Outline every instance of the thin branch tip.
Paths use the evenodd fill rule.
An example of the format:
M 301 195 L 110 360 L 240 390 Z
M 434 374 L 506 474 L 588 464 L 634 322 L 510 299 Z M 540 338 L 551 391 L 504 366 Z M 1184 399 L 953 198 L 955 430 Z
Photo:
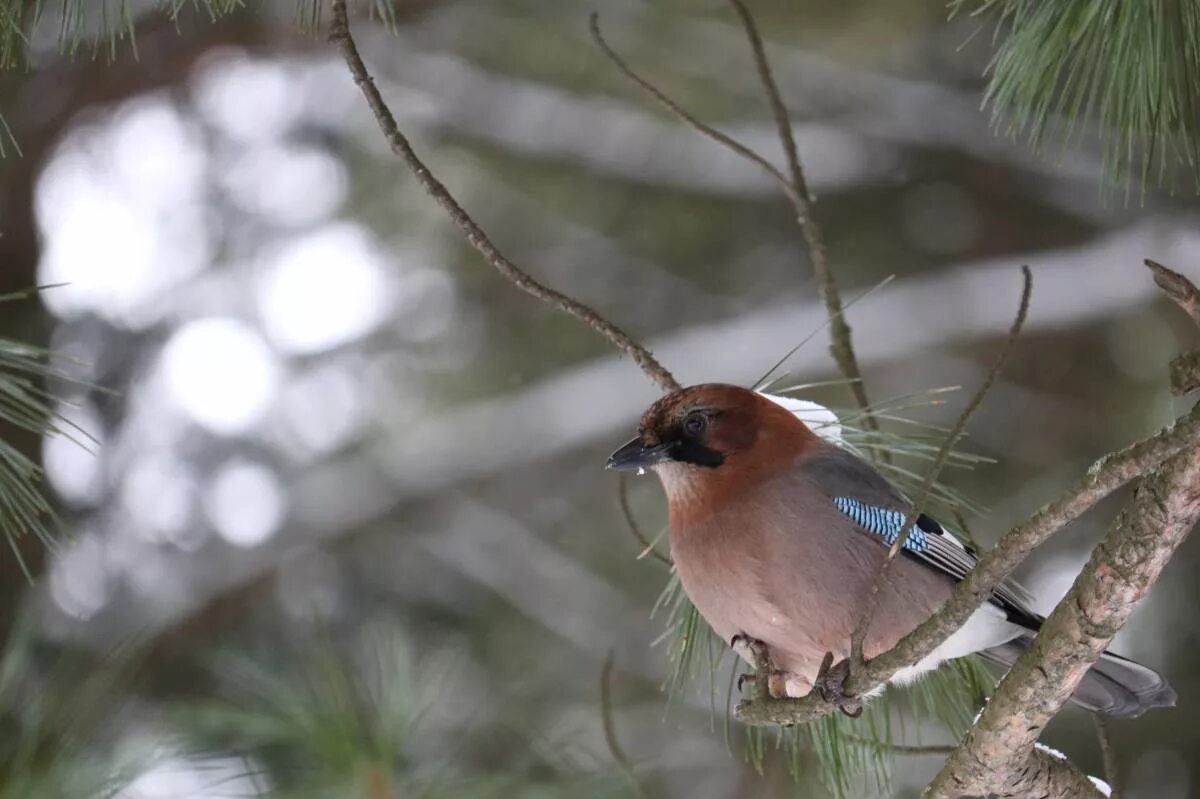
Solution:
M 1151 270 L 1155 283 L 1163 292 L 1167 296 L 1189 315 L 1196 324 L 1200 326 L 1200 289 L 1186 276 L 1152 259 L 1146 258 L 1143 262 Z
M 669 371 L 654 358 L 650 351 L 638 343 L 623 330 L 589 306 L 543 284 L 508 259 L 419 157 L 401 130 L 359 53 L 348 23 L 346 0 L 329 0 L 332 14 L 330 41 L 338 47 L 355 82 L 359 87 L 393 153 L 401 159 L 437 205 L 443 209 L 466 240 L 502 276 L 523 292 L 570 315 L 604 337 L 632 360 L 654 382 L 665 392 L 675 391 L 681 387 Z
M 599 14 L 593 11 L 589 17 L 589 29 L 594 42 L 609 61 L 627 78 L 669 112 L 693 129 L 739 156 L 758 166 L 777 183 L 788 197 L 793 200 L 794 188 L 786 176 L 766 158 L 751 148 L 699 119 L 684 108 L 664 91 L 637 72 L 614 49 L 603 36 L 599 23 Z
M 1184 311 L 1200 327 L 1200 289 L 1187 277 L 1147 257 L 1143 262 L 1152 272 L 1155 283 L 1163 293 Z M 1173 393 L 1179 396 L 1184 396 L 1200 388 L 1200 350 L 1194 350 L 1175 357 L 1169 364 L 1169 384 Z
M 1023 284 L 1018 309 L 1004 345 L 985 378 L 946 436 L 923 482 L 916 499 L 905 516 L 898 535 L 890 547 L 877 573 L 851 638 L 850 663 L 852 670 L 861 670 L 865 664 L 864 653 L 865 638 L 878 605 L 880 591 L 893 561 L 907 542 L 912 528 L 928 503 L 935 483 L 946 465 L 955 446 L 965 433 L 967 424 L 979 407 L 1001 373 L 1009 358 L 1027 318 L 1032 291 L 1032 272 L 1025 264 L 1022 268 Z
M 628 496 L 628 477 L 626 473 L 620 473 L 618 480 L 618 503 L 628 529 L 641 548 L 636 559 L 640 560 L 648 555 L 654 558 L 669 568 L 672 563 L 670 558 L 661 554 L 655 547 L 655 542 L 648 539 L 642 531 L 633 513 Z
M 846 320 L 836 280 L 829 263 L 822 233 L 813 216 L 812 207 L 816 199 L 811 193 L 800 157 L 790 116 L 782 97 L 754 17 L 742 0 L 729 0 L 741 23 L 752 53 L 758 77 L 776 124 L 777 135 L 788 165 L 788 183 L 792 189 L 787 194 L 807 247 L 812 267 L 830 324 L 830 353 L 843 376 L 854 381 L 849 385 L 855 401 L 864 412 L 864 424 L 870 432 L 879 432 L 879 425 L 871 410 L 871 404 L 853 346 L 850 326 Z M 872 458 L 890 464 L 891 457 L 884 448 L 871 448 Z
M 619 741 L 616 730 L 611 693 L 611 679 L 615 661 L 615 651 L 610 648 L 603 664 L 599 680 L 602 726 L 607 747 L 615 762 L 627 778 L 635 794 L 641 799 L 647 799 L 646 792 L 637 776 L 632 763 Z
M 757 152 L 728 135 L 705 123 L 686 110 L 665 92 L 634 70 L 606 40 L 601 30 L 598 13 L 593 11 L 588 18 L 589 31 L 596 45 L 606 57 L 623 75 L 684 123 L 739 156 L 757 165 L 780 186 L 792 206 L 806 244 L 826 307 L 831 331 L 831 353 L 839 369 L 848 380 L 856 403 L 866 412 L 865 423 L 869 430 L 878 432 L 878 422 L 870 412 L 870 403 L 851 340 L 851 335 L 835 280 L 829 267 L 821 232 L 813 218 L 811 205 L 815 200 L 808 186 L 796 144 L 793 128 L 765 51 L 761 36 L 751 13 L 741 0 L 730 0 L 742 23 L 752 50 L 758 74 L 776 122 L 777 131 L 788 165 L 790 177 Z M 872 449 L 872 453 L 886 462 L 890 459 L 885 450 Z

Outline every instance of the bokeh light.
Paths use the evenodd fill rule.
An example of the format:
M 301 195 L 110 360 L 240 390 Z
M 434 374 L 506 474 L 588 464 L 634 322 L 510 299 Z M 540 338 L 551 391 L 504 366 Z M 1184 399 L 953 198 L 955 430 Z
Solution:
M 168 101 L 156 97 L 132 101 L 111 116 L 107 123 L 84 126 L 66 138 L 44 170 L 36 194 L 37 214 L 46 245 L 38 271 L 41 284 L 67 284 L 44 295 L 47 305 L 58 315 L 74 315 L 91 311 L 126 327 L 151 324 L 170 306 L 162 302 L 170 290 L 208 265 L 208 235 L 200 199 L 204 158 L 196 137 Z
M 235 461 L 221 465 L 206 490 L 204 504 L 209 518 L 221 537 L 235 546 L 252 547 L 261 544 L 277 530 L 282 521 L 284 513 L 284 491 L 273 471 L 260 464 L 243 461 Z
M 339 223 L 300 236 L 282 247 L 267 264 L 256 288 L 256 295 L 266 331 L 275 345 L 285 351 L 299 353 L 320 352 L 359 338 L 381 321 L 389 308 L 389 284 L 386 277 L 392 268 L 364 230 L 353 225 Z
M 207 318 L 190 322 L 181 327 L 164 346 L 161 358 L 162 377 L 173 401 L 195 421 L 215 433 L 232 434 L 246 431 L 262 416 L 274 398 L 281 378 L 281 367 L 269 347 L 251 327 L 235 319 Z

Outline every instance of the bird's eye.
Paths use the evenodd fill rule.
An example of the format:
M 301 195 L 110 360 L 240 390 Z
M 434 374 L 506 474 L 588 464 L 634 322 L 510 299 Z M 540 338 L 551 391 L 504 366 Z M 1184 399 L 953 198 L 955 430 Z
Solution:
M 696 438 L 703 434 L 708 424 L 708 417 L 701 413 L 693 413 L 686 417 L 683 424 L 683 431 L 685 435 L 691 438 Z

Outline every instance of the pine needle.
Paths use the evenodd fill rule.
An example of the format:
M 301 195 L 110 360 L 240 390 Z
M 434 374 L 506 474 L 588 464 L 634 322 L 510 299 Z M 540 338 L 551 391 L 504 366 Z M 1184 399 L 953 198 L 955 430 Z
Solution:
M 0 799 L 35 799 L 39 797 L 63 797 L 67 799 L 108 799 L 118 794 L 148 762 L 147 754 L 128 747 L 118 747 L 111 739 L 111 721 L 119 712 L 144 650 L 135 642 L 116 647 L 98 662 L 60 654 L 48 660 L 38 652 L 30 625 L 22 620 L 0 653 L 0 728 L 6 731 L 0 738 Z
M 30 29 L 39 24 L 56 26 L 59 49 L 63 54 L 113 61 L 120 55 L 122 45 L 126 45 L 136 61 L 137 55 L 136 32 L 137 12 L 145 13 L 143 5 L 130 0 L 61 0 L 57 3 L 48 3 L 44 0 L 0 0 L 0 70 L 21 67 L 25 62 Z M 245 6 L 244 0 L 157 0 L 156 7 L 178 26 L 181 15 L 188 10 L 199 10 L 213 22 Z M 46 20 L 48 10 L 56 15 L 55 21 Z M 0 157 L 5 153 L 0 147 Z
M 1200 192 L 1200 163 L 1196 158 L 1200 126 L 1200 4 L 1165 0 L 952 0 L 952 12 L 993 13 L 1001 42 L 989 67 L 990 82 L 985 99 L 998 132 L 1025 140 L 1038 152 L 1057 140 L 1063 151 L 1077 145 L 1085 128 L 1099 129 L 1102 163 L 1110 180 L 1124 185 L 1126 202 L 1135 185 L 1144 193 L 1148 184 L 1170 185 L 1173 171 L 1180 167 L 1191 171 L 1194 188 Z
M 48 381 L 63 381 L 77 385 L 59 366 L 55 358 L 45 350 L 12 340 L 0 338 L 0 422 L 32 434 L 62 436 L 86 449 L 96 443 L 89 433 L 64 416 L 54 395 L 42 385 Z M 0 531 L 27 579 L 33 580 L 21 554 L 19 539 L 30 534 L 48 546 L 53 546 L 55 539 L 53 529 L 58 525 L 52 508 L 41 492 L 42 468 L 5 440 L 0 439 Z M 32 291 L 0 296 L 0 303 L 21 300 Z

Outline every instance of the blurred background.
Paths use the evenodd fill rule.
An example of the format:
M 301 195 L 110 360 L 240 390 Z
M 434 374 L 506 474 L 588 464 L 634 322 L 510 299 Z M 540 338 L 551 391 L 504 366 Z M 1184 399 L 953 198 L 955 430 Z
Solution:
M 216 20 L 185 10 L 177 26 L 148 3 L 134 4 L 138 51 L 60 56 L 53 20 L 31 32 L 32 69 L 0 75 L 0 111 L 21 151 L 0 159 L 0 295 L 39 284 L 67 284 L 0 307 L 0 335 L 49 348 L 67 377 L 49 385 L 59 409 L 91 441 L 3 430 L 3 436 L 43 465 L 62 543 L 51 551 L 29 536 L 18 543 L 33 584 L 6 548 L 0 556 L 0 632 L 10 643 L 0 678 L 7 729 L 37 727 L 38 744 L 15 754 L 5 797 L 97 794 L 41 773 L 75 755 L 122 769 L 105 795 L 131 799 L 244 796 L 825 796 L 821 776 L 767 758 L 761 774 L 723 718 L 725 678 L 713 703 L 707 676 L 668 703 L 664 615 L 650 612 L 669 575 L 629 535 L 603 458 L 628 437 L 656 388 L 589 329 L 515 291 L 470 249 L 392 155 L 335 51 L 298 23 L 293 0 L 272 0 Z M 930 424 L 950 424 L 994 357 L 1018 302 L 1021 263 L 1035 273 L 1029 324 L 1005 374 L 972 424 L 965 449 L 996 462 L 948 473 L 946 481 L 987 511 L 965 519 L 984 545 L 1055 495 L 1097 457 L 1167 425 L 1183 407 L 1167 393 L 1166 362 L 1195 343 L 1187 318 L 1158 297 L 1140 261 L 1149 256 L 1196 278 L 1200 269 L 1200 208 L 1191 194 L 1105 192 L 1093 142 L 1042 157 L 993 133 L 981 104 L 992 29 L 967 16 L 950 21 L 940 0 L 758 0 L 754 5 L 793 119 L 834 268 L 848 300 L 895 276 L 848 311 L 870 396 L 880 400 L 964 385 L 968 389 L 903 412 Z M 395 3 L 395 31 L 361 13 L 354 24 L 365 59 L 418 151 L 509 257 L 549 284 L 591 305 L 649 345 L 682 382 L 752 382 L 809 334 L 785 368 L 803 383 L 836 379 L 810 265 L 785 199 L 756 169 L 686 128 L 628 84 L 588 39 L 587 14 L 596 9 L 611 45 L 694 113 L 782 162 L 741 29 L 723 1 L 409 0 Z M 1181 707 L 1113 725 L 1128 796 L 1174 799 L 1200 792 L 1200 731 L 1183 720 L 1200 699 L 1200 549 L 1184 546 L 1113 647 L 1168 674 Z M 1115 496 L 1039 550 L 1019 573 L 1047 612 L 1063 594 L 1123 499 Z M 1088 717 L 1067 710 L 1044 738 L 1095 774 L 1100 758 Z M 915 796 L 942 758 L 898 754 L 887 795 Z M 646 477 L 630 487 L 634 515 L 652 533 L 666 521 L 658 484 Z M 611 649 L 611 726 L 637 772 L 632 782 L 605 739 L 599 675 Z M 853 407 L 848 390 L 835 384 L 802 393 L 837 410 Z M 921 743 L 947 743 L 948 734 L 922 724 Z M 98 37 L 113 3 L 84 21 Z

